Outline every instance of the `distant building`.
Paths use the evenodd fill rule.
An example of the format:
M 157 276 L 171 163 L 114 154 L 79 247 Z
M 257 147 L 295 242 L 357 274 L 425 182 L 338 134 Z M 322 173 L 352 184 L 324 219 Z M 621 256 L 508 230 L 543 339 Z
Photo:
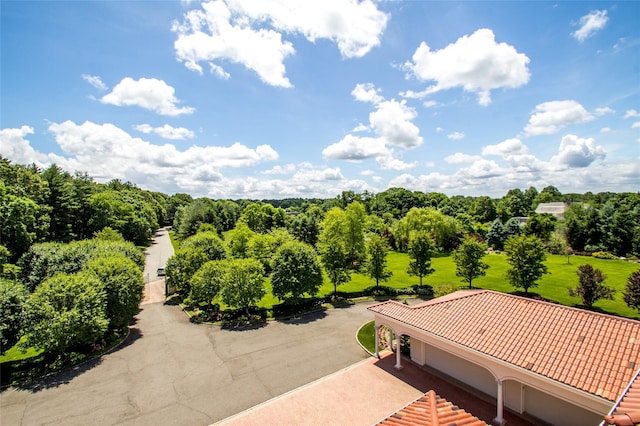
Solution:
M 416 364 L 431 367 L 484 393 L 497 401 L 495 423 L 502 424 L 505 407 L 517 413 L 534 417 L 550 424 L 575 425 L 598 425 L 605 418 L 613 424 L 631 424 L 640 414 L 640 321 L 633 320 L 487 290 L 463 290 L 413 306 L 408 306 L 395 301 L 387 301 L 367 308 L 374 313 L 376 331 L 383 325 L 395 335 L 395 346 L 399 347 L 402 335 L 410 337 L 410 357 Z M 396 350 L 396 368 L 402 368 L 400 351 Z M 377 352 L 379 333 L 375 332 Z
M 564 202 L 550 202 L 548 203 L 541 203 L 536 207 L 535 213 L 539 214 L 546 213 L 550 214 L 554 216 L 559 220 L 564 220 L 564 215 L 568 208 L 568 204 Z

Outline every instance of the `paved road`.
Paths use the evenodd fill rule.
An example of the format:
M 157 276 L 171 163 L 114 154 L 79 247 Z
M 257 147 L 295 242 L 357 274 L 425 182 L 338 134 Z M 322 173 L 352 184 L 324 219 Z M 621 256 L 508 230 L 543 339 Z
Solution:
M 167 260 L 172 256 L 174 252 L 172 244 L 171 244 L 167 228 L 160 228 L 154 235 L 151 246 L 145 250 L 145 263 L 144 276 L 145 282 L 153 281 L 158 279 L 157 270 L 160 266 L 164 266 Z
M 179 307 L 154 303 L 143 305 L 129 337 L 119 349 L 73 370 L 64 372 L 30 386 L 3 390 L 0 394 L 0 425 L 114 425 L 205 425 L 215 422 L 348 366 L 368 357 L 355 341 L 355 334 L 359 326 L 372 318 L 365 308 L 369 304 L 358 304 L 349 308 L 333 309 L 298 320 L 270 323 L 263 327 L 245 330 L 228 330 L 215 326 L 190 324 Z

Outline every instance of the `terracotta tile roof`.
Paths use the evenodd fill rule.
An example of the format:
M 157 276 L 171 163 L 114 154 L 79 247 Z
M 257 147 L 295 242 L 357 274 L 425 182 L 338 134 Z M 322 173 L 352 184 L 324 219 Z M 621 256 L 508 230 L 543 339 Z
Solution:
M 612 401 L 616 401 L 630 382 L 640 365 L 640 321 L 636 321 L 487 290 L 456 292 L 443 300 L 437 299 L 415 306 L 408 306 L 391 300 L 369 307 L 371 311 L 396 320 L 512 364 Z
M 435 426 L 443 425 L 470 426 L 485 426 L 487 424 L 476 417 L 441 397 L 432 390 L 379 423 L 377 424 L 387 426 L 400 425 L 407 426 L 412 425 Z
M 621 398 L 612 411 L 612 416 L 605 417 L 605 420 L 612 424 L 620 425 L 629 424 L 633 424 L 633 421 L 640 422 L 640 368 L 636 373 L 636 375 L 626 391 Z M 624 422 L 631 420 L 631 422 Z

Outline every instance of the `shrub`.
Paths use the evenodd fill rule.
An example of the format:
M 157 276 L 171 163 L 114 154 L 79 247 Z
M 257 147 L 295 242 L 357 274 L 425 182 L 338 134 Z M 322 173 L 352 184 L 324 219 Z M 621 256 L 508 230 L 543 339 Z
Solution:
M 608 252 L 604 251 L 597 251 L 592 253 L 592 257 L 598 258 L 601 259 L 616 259 L 616 256 Z

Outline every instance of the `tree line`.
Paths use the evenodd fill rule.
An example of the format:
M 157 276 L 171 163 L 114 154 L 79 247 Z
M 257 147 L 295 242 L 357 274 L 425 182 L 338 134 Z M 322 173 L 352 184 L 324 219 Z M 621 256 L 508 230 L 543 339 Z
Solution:
M 193 199 L 189 194 L 165 194 L 142 190 L 131 183 L 114 180 L 103 184 L 80 172 L 72 175 L 53 165 L 45 169 L 14 164 L 0 157 L 0 259 L 3 351 L 24 336 L 26 343 L 58 351 L 51 340 L 39 344 L 31 336 L 40 336 L 41 343 L 49 340 L 35 324 L 53 320 L 43 312 L 61 314 L 78 308 L 75 304 L 55 306 L 54 295 L 68 291 L 77 295 L 63 300 L 99 300 L 85 305 L 91 314 L 68 314 L 81 322 L 90 317 L 96 319 L 80 340 L 65 342 L 67 348 L 99 340 L 134 316 L 133 308 L 122 317 L 108 306 L 136 306 L 141 296 L 142 247 L 147 245 L 157 227 L 171 225 L 180 245 L 166 267 L 168 283 L 192 302 L 211 306 L 214 300 L 245 311 L 264 295 L 264 280 L 269 277 L 276 298 L 295 301 L 318 292 L 324 273 L 337 291 L 355 271 L 365 272 L 377 286 L 391 278 L 385 255 L 391 249 L 409 254 L 409 272 L 421 281 L 433 271 L 430 260 L 436 254 L 453 254 L 461 280 L 469 285 L 487 269 L 481 259 L 488 248 L 505 251 L 513 261 L 510 279 L 514 286 L 527 291 L 544 271 L 542 261 L 546 252 L 561 254 L 588 252 L 600 256 L 640 257 L 640 193 L 563 194 L 554 187 L 509 190 L 502 198 L 453 196 L 394 188 L 376 194 L 345 191 L 331 199 L 233 200 Z M 567 202 L 568 208 L 562 221 L 549 214 L 535 214 L 539 202 Z M 638 307 L 638 285 L 630 281 L 628 305 Z M 602 283 L 596 272 L 584 271 L 584 283 Z M 578 294 L 601 294 L 606 297 L 606 292 L 576 290 Z M 46 299 L 54 304 L 37 314 L 36 306 L 47 306 Z M 77 279 L 77 274 L 90 274 L 92 278 Z M 114 283 L 110 277 L 120 277 L 124 281 Z M 520 276 L 529 267 L 535 269 Z M 125 286 L 127 291 L 113 290 Z

